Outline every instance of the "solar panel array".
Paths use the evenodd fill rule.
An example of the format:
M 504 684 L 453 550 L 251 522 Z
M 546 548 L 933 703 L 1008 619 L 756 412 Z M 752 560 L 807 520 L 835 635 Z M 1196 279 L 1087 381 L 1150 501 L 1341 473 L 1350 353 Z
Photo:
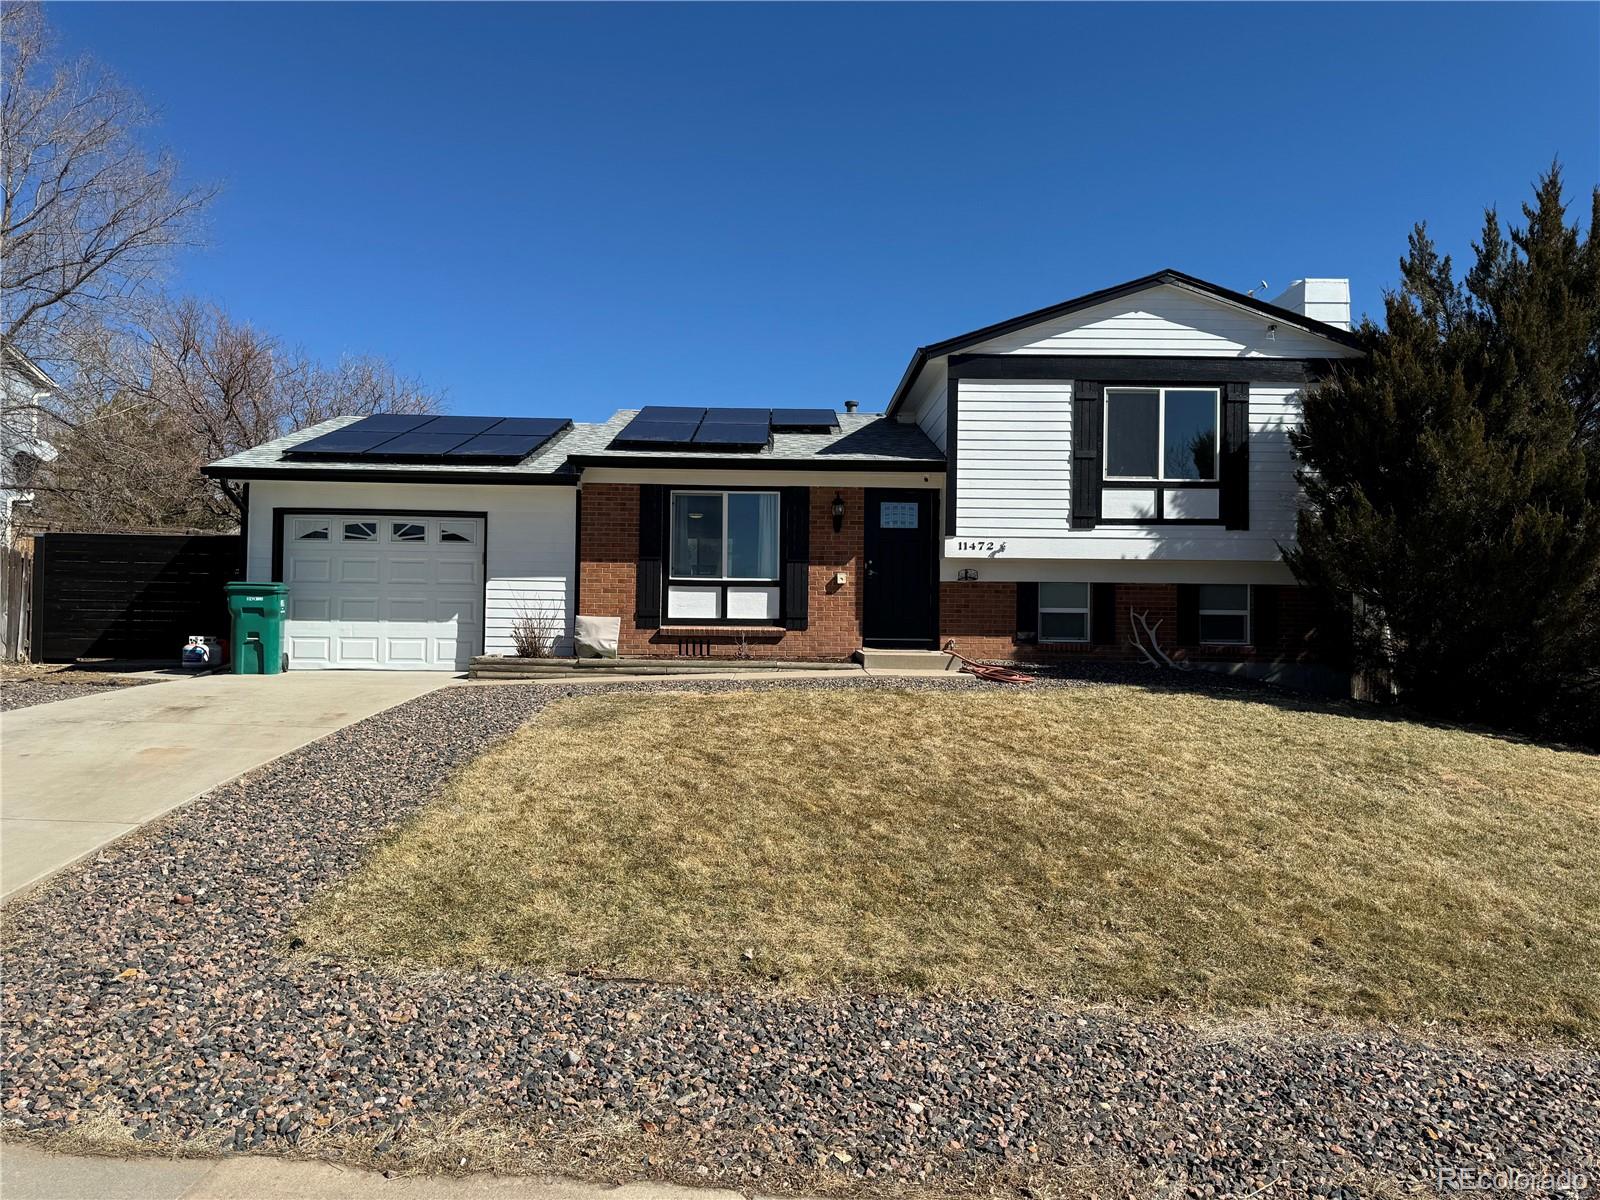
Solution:
M 573 424 L 566 418 L 511 418 L 382 414 L 365 418 L 286 450 L 283 457 L 301 460 L 436 463 L 517 463 Z
M 759 450 L 768 444 L 771 432 L 829 432 L 837 428 L 837 416 L 831 409 L 805 409 L 707 408 L 664 406 L 645 406 L 614 439 L 614 444 L 653 449 L 680 447 L 715 449 Z

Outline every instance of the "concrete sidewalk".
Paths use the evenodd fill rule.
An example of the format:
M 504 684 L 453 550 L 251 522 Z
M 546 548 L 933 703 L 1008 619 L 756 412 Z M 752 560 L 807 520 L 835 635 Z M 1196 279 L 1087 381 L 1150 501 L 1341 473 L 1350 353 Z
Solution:
M 502 1176 L 386 1178 L 378 1173 L 323 1164 L 257 1156 L 238 1156 L 216 1160 L 124 1159 L 57 1155 L 25 1145 L 7 1144 L 0 1148 L 0 1194 L 7 1200 L 355 1200 L 559 1200 L 738 1200 L 740 1192 L 639 1182 L 616 1188 L 568 1180 Z
M 318 671 L 266 676 L 216 675 L 127 688 L 104 688 L 103 693 L 0 713 L 0 899 L 4 899 L 148 821 L 238 775 L 354 722 L 454 681 L 448 672 Z

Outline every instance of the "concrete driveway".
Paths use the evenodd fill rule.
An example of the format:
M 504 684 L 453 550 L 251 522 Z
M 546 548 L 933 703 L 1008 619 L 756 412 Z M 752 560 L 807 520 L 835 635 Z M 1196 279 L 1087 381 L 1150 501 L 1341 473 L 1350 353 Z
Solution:
M 219 675 L 127 688 L 104 688 L 104 693 L 0 713 L 0 899 L 4 899 L 144 823 L 238 775 L 344 726 L 455 681 L 449 672 L 320 671 L 266 676 Z

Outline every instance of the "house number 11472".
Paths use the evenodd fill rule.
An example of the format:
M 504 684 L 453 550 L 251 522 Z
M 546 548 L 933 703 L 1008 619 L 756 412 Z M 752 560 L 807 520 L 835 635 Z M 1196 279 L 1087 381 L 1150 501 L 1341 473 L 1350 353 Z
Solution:
M 995 552 L 1004 550 L 1004 543 L 996 540 L 957 540 L 957 551 Z

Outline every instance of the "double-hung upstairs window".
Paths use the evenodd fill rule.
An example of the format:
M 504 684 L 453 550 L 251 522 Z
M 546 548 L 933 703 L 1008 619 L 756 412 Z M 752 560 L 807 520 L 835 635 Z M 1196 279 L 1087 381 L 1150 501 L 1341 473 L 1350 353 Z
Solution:
M 1185 482 L 1217 480 L 1221 395 L 1219 388 L 1169 387 L 1106 387 L 1105 392 L 1105 479 Z

